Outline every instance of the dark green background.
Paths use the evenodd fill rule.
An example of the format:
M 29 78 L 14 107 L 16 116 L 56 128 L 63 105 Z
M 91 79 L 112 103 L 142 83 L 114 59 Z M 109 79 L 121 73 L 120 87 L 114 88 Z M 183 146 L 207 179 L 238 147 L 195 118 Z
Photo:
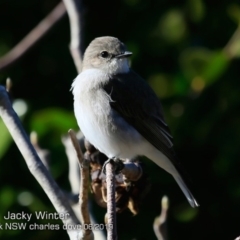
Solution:
M 239 222 L 240 180 L 239 148 L 240 136 L 240 60 L 240 46 L 234 43 L 231 54 L 226 54 L 225 47 L 240 23 L 240 1 L 166 0 L 148 0 L 96 1 L 83 1 L 84 8 L 83 19 L 84 29 L 82 39 L 85 48 L 94 37 L 108 35 L 117 37 L 123 41 L 134 54 L 131 59 L 132 68 L 148 81 L 161 99 L 167 121 L 172 131 L 176 150 L 194 184 L 195 194 L 201 206 L 197 209 L 191 209 L 176 183 L 171 177 L 149 161 L 145 161 L 152 184 L 152 189 L 145 199 L 138 215 L 134 217 L 129 213 L 124 213 L 118 217 L 118 228 L 119 239 L 156 239 L 152 229 L 153 220 L 160 213 L 160 200 L 165 193 L 170 198 L 170 207 L 168 217 L 168 231 L 169 239 L 201 240 L 206 239 L 233 239 L 240 234 Z M 67 174 L 68 165 L 61 142 L 61 135 L 66 133 L 69 128 L 77 129 L 72 106 L 73 101 L 70 86 L 77 74 L 68 47 L 70 41 L 68 19 L 66 15 L 41 41 L 16 63 L 0 73 L 0 83 L 5 84 L 6 77 L 11 77 L 13 82 L 12 95 L 13 99 L 24 99 L 28 105 L 28 111 L 22 121 L 27 132 L 34 130 L 38 133 L 41 146 L 51 152 L 51 171 L 58 184 L 65 190 L 70 190 Z M 5 134 L 0 120 L 0 223 L 4 222 L 3 217 L 8 211 L 15 212 L 54 211 L 50 202 L 34 178 L 29 172 L 23 159 L 15 145 Z M 31 1 L 27 0 L 16 1 L 10 0 L 0 0 L 0 56 L 4 55 L 46 16 L 58 2 L 54 0 Z M 69 239 L 64 231 L 0 231 L 0 239 Z M 25 207 L 19 203 L 19 196 L 23 191 L 32 194 L 32 201 Z M 103 221 L 104 209 L 94 205 L 94 213 L 99 222 Z M 50 222 L 33 219 L 32 222 L 43 223 Z M 59 224 L 62 222 L 50 221 Z

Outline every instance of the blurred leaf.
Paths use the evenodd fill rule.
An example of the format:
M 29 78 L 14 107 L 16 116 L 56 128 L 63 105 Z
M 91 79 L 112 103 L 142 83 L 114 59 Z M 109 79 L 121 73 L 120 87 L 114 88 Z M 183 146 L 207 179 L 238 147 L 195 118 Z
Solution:
M 5 125 L 1 118 L 0 119 L 0 159 L 1 159 L 5 152 L 6 152 L 12 141 L 12 138 Z
M 189 91 L 189 83 L 184 76 L 180 74 L 176 74 L 174 77 L 170 76 L 167 76 L 163 74 L 155 74 L 151 76 L 150 76 L 148 80 L 148 81 L 150 85 L 154 90 L 156 94 L 159 98 L 166 98 L 171 97 L 175 95 L 179 95 L 183 96 L 187 94 Z
M 221 51 L 217 51 L 212 54 L 211 58 L 203 72 L 203 78 L 206 79 L 207 84 L 211 84 L 220 78 L 221 75 L 225 72 L 228 67 L 229 63 L 229 60 L 225 54 Z
M 238 24 L 240 23 L 240 6 L 238 4 L 234 3 L 235 4 L 230 4 L 230 5 L 227 9 L 228 14 L 231 19 Z
M 159 31 L 160 37 L 161 37 L 168 43 L 175 43 L 179 42 L 186 36 L 187 32 L 186 24 L 184 19 L 183 12 L 179 10 L 174 10 L 172 9 L 163 16 L 160 21 L 159 24 L 157 31 Z
M 174 94 L 178 95 L 182 95 L 182 96 L 187 94 L 189 90 L 189 83 L 183 75 L 179 74 L 178 74 L 174 76 L 173 84 L 173 88 Z
M 183 222 L 187 222 L 192 221 L 195 217 L 196 219 L 197 213 L 198 215 L 198 210 L 197 208 L 193 208 L 180 206 L 176 210 L 175 208 L 174 215 L 175 217 L 178 221 Z
M 192 48 L 184 51 L 180 57 L 180 62 L 183 71 L 187 79 L 192 82 L 192 87 L 196 86 L 198 89 L 198 86 L 201 91 L 205 85 L 207 86 L 218 80 L 221 75 L 225 72 L 229 64 L 229 60 L 225 54 L 221 51 L 215 51 L 215 52 L 202 48 Z
M 1 209 L 6 211 L 10 206 L 14 203 L 16 195 L 15 190 L 11 187 L 7 186 L 3 186 L 5 187 L 1 189 L 0 194 L 0 201 Z
M 150 76 L 148 80 L 149 83 L 152 88 L 155 92 L 158 97 L 162 98 L 169 97 L 171 94 L 172 96 L 172 90 L 170 84 L 170 79 L 166 76 L 162 74 L 153 74 L 155 75 Z
M 209 50 L 205 48 L 187 48 L 189 49 L 185 49 L 180 56 L 180 64 L 184 73 L 187 78 L 187 79 L 191 81 L 195 76 L 202 76 L 203 72 L 206 68 L 210 61 L 213 53 Z
M 40 135 L 38 136 L 42 136 L 44 135 L 50 131 L 56 131 L 58 134 L 58 136 L 65 133 L 71 128 L 78 128 L 76 120 L 73 112 L 69 112 L 65 110 L 61 109 L 53 108 L 48 108 L 50 109 L 45 109 L 34 113 L 31 120 L 31 130 L 37 131 L 36 132 Z
M 203 19 L 205 12 L 205 6 L 202 0 L 188 0 L 187 3 L 187 8 L 188 14 L 190 18 L 193 22 L 199 22 Z
M 170 109 L 171 115 L 175 117 L 179 117 L 183 115 L 184 111 L 184 105 L 180 103 L 174 103 L 171 107 Z

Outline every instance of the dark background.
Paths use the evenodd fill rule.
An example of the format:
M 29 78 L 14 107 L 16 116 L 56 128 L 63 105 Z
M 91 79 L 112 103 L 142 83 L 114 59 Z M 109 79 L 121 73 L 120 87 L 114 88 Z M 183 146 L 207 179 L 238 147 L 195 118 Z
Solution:
M 83 1 L 84 8 L 83 21 L 84 29 L 82 39 L 85 48 L 94 37 L 107 35 L 114 36 L 125 42 L 129 50 L 134 53 L 131 59 L 131 67 L 148 81 L 162 101 L 166 119 L 172 131 L 176 150 L 194 185 L 195 194 L 201 206 L 197 209 L 191 208 L 173 178 L 149 161 L 144 160 L 151 179 L 152 189 L 145 199 L 138 215 L 134 217 L 127 211 L 118 217 L 118 231 L 119 239 L 156 239 L 152 229 L 153 220 L 160 213 L 160 203 L 162 196 L 166 194 L 170 200 L 170 207 L 168 217 L 168 239 L 193 239 L 197 240 L 208 239 L 235 239 L 240 233 L 239 223 L 240 179 L 239 149 L 240 135 L 240 59 L 240 39 L 228 43 L 240 24 L 240 6 L 239 1 L 168 0 L 151 0 L 97 1 Z M 29 133 L 34 130 L 38 133 L 40 145 L 51 152 L 51 172 L 62 189 L 69 190 L 68 175 L 68 164 L 60 138 L 69 128 L 78 129 L 73 113 L 73 98 L 69 90 L 72 82 L 77 74 L 68 47 L 70 40 L 68 16 L 65 16 L 57 25 L 20 60 L 0 73 L 0 84 L 5 84 L 6 77 L 11 77 L 13 82 L 12 95 L 13 99 L 23 99 L 27 105 L 27 112 L 22 118 L 25 129 Z M 54 211 L 50 202 L 34 178 L 29 172 L 21 155 L 0 121 L 0 223 L 4 223 L 3 217 L 10 211 L 16 213 L 20 212 L 33 213 L 37 211 Z M 4 55 L 15 45 L 49 13 L 59 1 L 52 0 L 20 1 L 0 0 L 0 56 Z M 64 231 L 46 231 L 0 230 L 0 239 L 69 239 Z M 101 223 L 106 210 L 94 205 L 94 214 Z M 62 223 L 57 221 L 41 220 L 32 219 L 33 223 Z

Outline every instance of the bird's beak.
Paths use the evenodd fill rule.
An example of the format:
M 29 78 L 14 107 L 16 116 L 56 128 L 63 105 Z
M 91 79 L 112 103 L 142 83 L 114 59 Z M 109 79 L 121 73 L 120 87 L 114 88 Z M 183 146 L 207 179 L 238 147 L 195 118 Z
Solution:
M 125 52 L 120 54 L 115 57 L 117 58 L 124 58 L 128 57 L 132 55 L 132 52 L 125 51 Z

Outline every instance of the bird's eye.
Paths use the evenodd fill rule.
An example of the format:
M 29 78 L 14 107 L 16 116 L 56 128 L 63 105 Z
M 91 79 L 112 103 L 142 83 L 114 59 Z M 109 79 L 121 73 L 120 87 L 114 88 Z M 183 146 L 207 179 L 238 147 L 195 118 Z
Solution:
M 100 54 L 102 58 L 107 58 L 109 55 L 110 54 L 106 51 L 102 51 Z

